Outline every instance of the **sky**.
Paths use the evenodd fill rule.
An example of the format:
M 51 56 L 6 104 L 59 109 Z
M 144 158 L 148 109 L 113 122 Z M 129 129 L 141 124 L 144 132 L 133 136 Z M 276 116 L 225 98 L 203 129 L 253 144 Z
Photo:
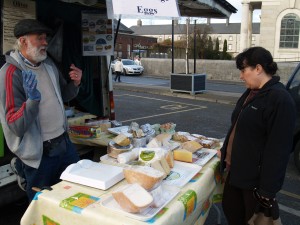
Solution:
M 228 2 L 237 9 L 237 13 L 235 13 L 231 14 L 229 21 L 232 23 L 241 22 L 241 16 L 242 6 L 241 1 L 243 0 L 227 0 L 227 2 Z M 159 20 L 157 19 L 153 20 L 143 19 L 142 22 L 143 25 L 150 25 L 167 24 L 171 24 L 171 20 Z M 121 22 L 128 27 L 134 26 L 137 25 L 137 19 L 122 19 Z M 254 10 L 253 17 L 253 22 L 260 22 L 259 15 L 260 17 L 260 10 Z M 225 20 L 223 19 L 213 19 L 212 18 L 211 23 L 225 23 Z M 197 23 L 205 23 L 207 19 L 203 18 L 199 18 L 198 20 L 197 18 Z M 185 23 L 185 19 L 182 19 L 178 22 L 181 23 Z

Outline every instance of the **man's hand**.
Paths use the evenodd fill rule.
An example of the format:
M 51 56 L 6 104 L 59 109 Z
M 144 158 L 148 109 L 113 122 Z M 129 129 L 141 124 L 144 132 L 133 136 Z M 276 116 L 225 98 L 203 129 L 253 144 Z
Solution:
M 29 99 L 37 101 L 40 101 L 41 99 L 41 94 L 37 89 L 37 84 L 36 75 L 31 71 L 22 71 L 23 82 L 23 86 L 26 91 L 28 95 Z
M 75 85 L 78 86 L 80 85 L 82 76 L 82 72 L 81 69 L 78 68 L 73 64 L 72 63 L 70 67 L 71 71 L 70 70 L 69 75 L 71 79 L 72 80 L 73 80 Z

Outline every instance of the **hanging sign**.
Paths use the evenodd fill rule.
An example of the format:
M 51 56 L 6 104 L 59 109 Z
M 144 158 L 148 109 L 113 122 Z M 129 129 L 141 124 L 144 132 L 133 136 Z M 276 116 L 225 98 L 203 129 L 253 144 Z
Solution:
M 177 0 L 112 0 L 113 13 L 115 17 L 118 16 L 122 16 L 122 18 L 126 17 L 128 18 L 132 17 L 137 18 L 141 18 L 145 17 L 147 18 L 156 17 L 160 17 L 171 18 L 178 17 L 180 16 L 178 8 Z
M 94 56 L 113 55 L 113 25 L 111 19 L 107 19 L 106 15 L 102 15 L 98 12 L 88 11 L 82 11 L 82 40 L 83 56 Z

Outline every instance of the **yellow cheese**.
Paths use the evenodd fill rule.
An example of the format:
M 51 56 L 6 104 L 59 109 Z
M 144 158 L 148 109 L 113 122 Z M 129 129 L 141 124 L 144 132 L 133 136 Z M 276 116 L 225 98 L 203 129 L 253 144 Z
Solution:
M 125 135 L 121 133 L 112 140 L 117 144 L 121 146 L 125 146 L 130 145 L 130 139 Z
M 174 155 L 174 159 L 180 161 L 188 162 L 192 162 L 192 152 L 190 152 L 184 149 L 178 149 L 173 151 Z

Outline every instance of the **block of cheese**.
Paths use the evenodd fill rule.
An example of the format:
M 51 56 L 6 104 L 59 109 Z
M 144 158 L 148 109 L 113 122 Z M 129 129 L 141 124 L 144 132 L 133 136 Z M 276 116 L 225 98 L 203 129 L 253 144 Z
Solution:
M 170 168 L 173 168 L 174 166 L 174 159 L 173 152 L 171 150 L 167 150 L 165 154 L 165 157 L 168 164 Z
M 167 176 L 170 172 L 171 171 L 168 163 L 167 162 L 165 157 L 161 157 L 160 159 L 156 160 L 150 164 L 151 167 L 160 171 L 164 173 L 164 177 L 162 178 L 166 178 Z
M 117 156 L 117 161 L 120 163 L 125 164 L 137 159 L 139 154 L 139 149 L 137 148 L 135 148 L 130 151 L 122 153 Z
M 200 143 L 203 147 L 211 149 L 212 148 L 213 148 L 216 143 L 215 141 L 211 139 L 212 140 L 207 139 L 206 139 L 199 140 Z
M 203 146 L 199 143 L 195 141 L 188 141 L 181 144 L 181 146 L 182 149 L 185 149 L 193 153 L 197 151 L 198 150 L 200 150 Z
M 173 151 L 174 155 L 174 159 L 179 161 L 188 162 L 192 162 L 192 152 L 188 151 L 184 149 L 178 149 Z
M 178 133 L 177 131 L 175 134 L 174 132 L 172 139 L 173 137 L 173 140 L 177 141 L 184 142 L 188 141 L 188 137 L 187 139 L 186 135 Z
M 155 138 L 153 138 L 147 145 L 148 148 L 158 148 L 162 147 L 162 143 Z
M 129 138 L 125 135 L 121 133 L 122 134 L 120 134 L 114 138 L 113 137 L 113 141 L 117 144 L 121 146 L 127 146 L 131 144 L 129 143 L 131 143 Z
M 167 141 L 167 142 L 171 140 L 172 136 L 171 134 L 167 133 L 163 133 L 158 135 L 154 138 L 161 142 L 163 143 L 163 142 Z
M 119 189 L 113 192 L 112 191 L 112 196 L 121 207 L 124 211 L 131 213 L 138 213 L 142 211 L 152 204 L 153 200 L 153 196 L 149 193 L 142 187 L 140 185 L 135 183 L 136 184 L 127 184 L 123 186 Z
M 147 190 L 150 190 L 160 184 L 164 176 L 164 173 L 158 170 L 148 166 L 141 166 L 136 165 L 132 166 L 128 166 L 123 169 L 124 176 L 127 182 L 130 183 L 137 183 Z
M 160 161 L 161 164 L 164 170 L 167 175 L 169 174 L 171 170 L 169 165 L 165 157 L 162 157 Z
M 161 160 L 157 160 L 153 161 L 150 165 L 151 167 L 162 172 L 163 173 L 164 173 L 163 179 L 166 178 L 167 174 L 168 175 L 162 166 L 161 162 L 159 161 Z

